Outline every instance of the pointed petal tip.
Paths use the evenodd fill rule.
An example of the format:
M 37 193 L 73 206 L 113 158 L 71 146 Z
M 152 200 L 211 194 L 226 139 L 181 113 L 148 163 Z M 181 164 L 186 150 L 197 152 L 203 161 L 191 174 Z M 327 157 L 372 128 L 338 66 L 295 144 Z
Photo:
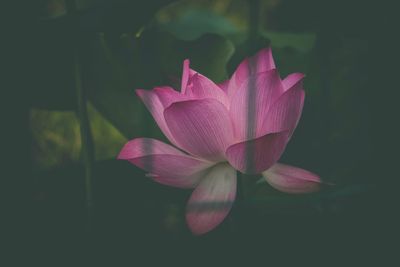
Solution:
M 268 63 L 269 68 L 274 69 L 275 67 L 275 63 L 273 58 L 272 49 L 272 48 L 271 45 L 260 50 L 256 55 L 256 57 L 260 57 L 267 61 L 264 63 Z
M 185 94 L 192 99 L 206 99 L 208 98 L 217 100 L 223 104 L 228 108 L 229 104 L 229 100 L 224 90 L 207 77 L 198 73 L 196 73 L 189 78 L 188 86 Z
M 269 44 L 269 46 L 262 48 L 256 52 L 253 56 L 265 56 L 272 57 L 272 48 Z
M 117 160 L 127 160 L 123 157 L 122 152 L 123 151 L 120 151 L 118 155 L 116 157 Z
M 118 160 L 128 160 L 132 157 L 128 156 L 132 153 L 129 153 L 130 149 L 131 149 L 132 143 L 135 140 L 130 140 L 132 141 L 129 141 L 125 144 L 124 145 L 120 151 L 116 158 Z
M 142 99 L 147 90 L 143 89 L 135 89 L 134 91 L 137 96 Z
M 259 51 L 258 53 L 266 53 L 267 55 L 272 57 L 272 46 L 268 46 L 264 48 Z
M 292 88 L 294 88 L 299 85 L 299 83 L 303 82 L 303 78 L 304 79 L 306 75 L 302 73 L 294 73 L 290 74 L 284 79 L 282 81 L 283 86 L 285 91 L 287 91 Z
M 299 80 L 303 79 L 306 75 L 303 73 L 298 72 L 290 74 L 296 76 Z

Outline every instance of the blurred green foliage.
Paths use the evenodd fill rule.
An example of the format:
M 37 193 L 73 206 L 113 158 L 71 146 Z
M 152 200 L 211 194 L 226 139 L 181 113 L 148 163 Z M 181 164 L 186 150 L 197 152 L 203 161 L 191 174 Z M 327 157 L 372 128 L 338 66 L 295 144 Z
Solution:
M 52 111 L 31 109 L 30 121 L 32 136 L 32 155 L 35 167 L 47 169 L 56 166 L 66 166 L 80 160 L 81 142 L 79 127 L 79 123 L 75 112 L 71 111 Z M 103 160 L 113 158 L 117 155 L 120 149 L 127 141 L 114 126 L 103 117 L 90 103 L 88 107 L 89 118 L 93 134 L 93 140 L 95 144 L 95 160 Z

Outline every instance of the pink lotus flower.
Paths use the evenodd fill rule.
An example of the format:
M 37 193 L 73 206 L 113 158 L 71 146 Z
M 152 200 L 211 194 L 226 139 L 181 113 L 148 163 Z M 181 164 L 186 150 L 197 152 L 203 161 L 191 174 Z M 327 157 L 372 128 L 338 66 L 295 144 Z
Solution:
M 285 148 L 299 120 L 303 108 L 304 96 L 302 81 L 304 74 L 294 73 L 281 80 L 274 63 L 270 49 L 263 49 L 254 56 L 243 61 L 230 79 L 218 85 L 199 73 L 189 68 L 189 61 L 185 59 L 180 93 L 169 87 L 157 87 L 150 91 L 138 89 L 137 93 L 151 113 L 164 134 L 174 146 L 169 145 L 157 140 L 146 138 L 139 138 L 129 141 L 123 148 L 118 157 L 146 170 L 155 181 L 166 185 L 183 188 L 195 188 L 187 204 L 186 217 L 187 223 L 193 234 L 202 234 L 211 230 L 221 223 L 229 212 L 235 199 L 237 183 L 236 170 L 249 174 L 262 174 L 270 185 L 283 192 L 294 193 L 312 192 L 319 189 L 320 180 L 317 175 L 301 169 L 277 163 Z

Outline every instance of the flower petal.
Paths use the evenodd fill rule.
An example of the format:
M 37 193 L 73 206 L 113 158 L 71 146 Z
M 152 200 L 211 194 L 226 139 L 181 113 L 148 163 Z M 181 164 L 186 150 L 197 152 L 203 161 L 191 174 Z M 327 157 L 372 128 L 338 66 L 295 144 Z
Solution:
M 267 134 L 261 137 L 232 145 L 226 150 L 226 156 L 230 164 L 236 169 L 243 173 L 254 174 L 264 171 L 276 163 L 282 154 L 286 146 L 288 138 L 288 131 L 283 132 Z
M 283 92 L 283 89 L 279 75 L 275 69 L 270 71 L 261 73 L 252 76 L 247 79 L 234 94 L 231 100 L 230 111 L 232 118 L 234 118 L 234 130 L 236 138 L 241 141 L 259 137 L 265 134 L 265 129 L 263 129 L 263 124 L 269 108 Z
M 157 95 L 164 108 L 164 109 L 168 107 L 173 103 L 187 100 L 191 99 L 188 96 L 184 95 L 170 87 L 166 86 L 162 87 L 157 87 L 152 90 L 157 94 Z
M 199 184 L 193 192 L 188 202 L 186 210 L 186 220 L 189 227 L 193 233 L 198 235 L 203 234 L 213 229 L 221 223 L 229 213 L 236 196 L 236 188 L 237 184 L 236 177 L 236 171 L 228 164 L 224 163 L 214 166 L 208 174 L 201 180 Z
M 191 77 L 189 82 L 190 86 L 187 87 L 186 91 L 186 95 L 190 97 L 191 99 L 195 99 L 212 98 L 217 100 L 223 104 L 228 108 L 229 103 L 228 98 L 224 91 L 213 82 L 206 77 L 198 73 L 196 73 Z
M 294 86 L 294 85 L 300 81 L 305 77 L 304 74 L 300 73 L 293 73 L 289 75 L 282 81 L 283 86 L 285 91 L 289 89 Z
M 193 155 L 201 157 L 211 161 L 216 161 L 223 160 L 226 147 L 231 144 L 233 139 L 232 128 L 232 123 L 228 112 L 224 105 L 218 101 L 213 99 L 204 99 L 200 100 L 192 100 L 174 103 L 163 112 L 168 126 L 170 130 L 177 142 L 178 146 Z
M 319 190 L 321 185 L 321 181 L 318 175 L 315 174 L 306 170 L 291 166 L 277 163 L 266 171 L 262 173 L 266 180 L 271 186 L 280 191 L 288 193 L 307 193 L 314 192 Z
M 241 62 L 232 76 L 229 83 L 228 92 L 229 97 L 234 94 L 234 93 L 248 77 L 256 74 L 261 72 L 265 72 L 270 70 L 275 69 L 275 64 L 273 59 L 272 54 L 271 48 L 266 48 L 261 50 L 255 55 L 253 57 L 247 58 Z
M 191 77 L 192 76 L 197 73 L 197 72 L 189 68 L 190 64 L 190 63 L 189 59 L 185 59 L 183 63 L 183 68 L 181 84 L 181 93 L 184 94 L 186 93 L 186 89 L 188 85 L 188 83 Z
M 290 88 L 284 93 L 272 104 L 267 113 L 262 123 L 261 129 L 266 133 L 277 132 L 289 130 L 291 136 L 293 132 L 296 127 L 301 115 L 303 107 L 305 94 L 303 88 L 302 81 L 300 80 Z
M 152 115 L 160 129 L 169 140 L 171 143 L 176 144 L 176 142 L 169 129 L 165 121 L 163 112 L 164 112 L 165 107 L 163 103 L 161 101 L 158 94 L 153 90 L 149 90 L 137 89 L 136 92 Z M 171 90 L 173 90 L 172 87 Z
M 184 188 L 192 188 L 197 185 L 199 181 L 207 172 L 209 167 L 213 166 L 213 163 L 204 161 L 193 157 L 186 154 L 169 145 L 157 140 L 148 138 L 138 138 L 130 141 L 123 147 L 117 159 L 127 160 L 138 167 L 151 173 L 151 177 L 156 181 L 167 185 Z
M 226 93 L 227 93 L 229 82 L 231 80 L 225 80 L 225 81 L 218 84 L 217 85 Z

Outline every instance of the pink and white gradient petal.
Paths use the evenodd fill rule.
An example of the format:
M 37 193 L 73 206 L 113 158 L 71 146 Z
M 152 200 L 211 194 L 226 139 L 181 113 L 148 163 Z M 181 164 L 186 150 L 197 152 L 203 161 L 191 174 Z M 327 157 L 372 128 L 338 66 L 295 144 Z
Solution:
M 199 184 L 193 192 L 188 202 L 186 209 L 186 220 L 189 227 L 192 232 L 197 235 L 203 234 L 213 229 L 223 221 L 230 211 L 236 196 L 236 187 L 237 185 L 236 172 L 228 163 L 221 163 L 214 166 L 206 176 L 201 180 Z
M 171 186 L 183 188 L 191 188 L 195 187 L 208 170 L 214 163 L 208 162 L 191 156 L 184 153 L 169 145 L 157 140 L 149 138 L 138 138 L 130 141 L 123 147 L 118 157 L 118 159 L 126 160 L 140 168 L 150 173 L 152 178 L 156 181 Z
M 315 192 L 319 190 L 321 185 L 321 181 L 318 175 L 303 169 L 279 163 L 277 163 L 269 169 L 263 172 L 262 175 L 271 186 L 280 191 L 288 193 L 308 193 Z

